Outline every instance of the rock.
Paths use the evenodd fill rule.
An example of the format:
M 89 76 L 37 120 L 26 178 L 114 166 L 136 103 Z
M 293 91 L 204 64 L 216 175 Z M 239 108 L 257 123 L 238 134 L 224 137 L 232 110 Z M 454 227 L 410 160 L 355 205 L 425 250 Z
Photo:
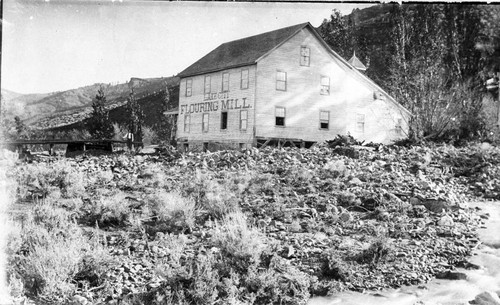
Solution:
M 438 222 L 438 225 L 441 226 L 447 226 L 449 227 L 454 226 L 454 222 L 450 215 L 443 215 Z
M 289 245 L 285 247 L 284 252 L 284 256 L 287 258 L 292 258 L 295 253 L 295 251 L 293 247 L 294 246 Z
M 496 293 L 488 291 L 486 291 L 476 296 L 475 299 L 469 302 L 470 304 L 483 305 L 500 305 L 500 299 L 498 295 Z
M 352 215 L 348 212 L 342 212 L 339 216 L 340 221 L 345 222 L 353 221 L 352 220 Z
M 78 305 L 85 305 L 89 303 L 87 299 L 85 297 L 78 295 L 74 295 L 72 299 L 73 299 L 73 304 Z
M 426 199 L 423 203 L 423 204 L 429 211 L 437 213 L 441 213 L 444 209 L 444 211 L 448 211 L 450 208 L 450 206 L 446 201 L 437 199 Z
M 464 273 L 459 272 L 445 271 L 447 272 L 438 273 L 436 276 L 436 278 L 440 279 L 451 280 L 465 280 L 467 279 L 467 275 Z
M 363 182 L 359 179 L 355 177 L 356 178 L 352 178 L 348 183 L 350 185 L 354 185 L 358 186 L 363 184 Z

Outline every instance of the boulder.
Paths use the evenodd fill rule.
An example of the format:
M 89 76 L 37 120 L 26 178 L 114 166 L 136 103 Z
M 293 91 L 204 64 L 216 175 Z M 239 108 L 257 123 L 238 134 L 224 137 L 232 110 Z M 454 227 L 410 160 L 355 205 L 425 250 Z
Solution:
M 443 210 L 446 211 L 450 210 L 450 206 L 446 201 L 438 199 L 427 199 L 423 201 L 423 204 L 429 211 L 437 213 L 443 212 Z
M 444 215 L 439 219 L 438 224 L 440 226 L 447 226 L 449 227 L 454 226 L 454 222 L 450 215 Z
M 499 296 L 496 293 L 492 292 L 486 291 L 476 296 L 475 299 L 469 302 L 470 304 L 483 305 L 500 305 L 500 300 Z

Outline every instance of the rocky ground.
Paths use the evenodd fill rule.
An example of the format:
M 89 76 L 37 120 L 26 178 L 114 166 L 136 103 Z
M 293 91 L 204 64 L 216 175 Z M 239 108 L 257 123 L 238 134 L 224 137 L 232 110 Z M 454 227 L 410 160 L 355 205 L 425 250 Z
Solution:
M 33 212 L 12 214 L 23 226 L 9 244 L 11 288 L 17 299 L 29 298 L 49 303 L 102 304 L 184 304 L 207 304 L 216 299 L 223 304 L 303 304 L 312 295 L 326 295 L 346 289 L 360 291 L 416 284 L 422 285 L 434 277 L 459 279 L 464 275 L 456 271 L 455 267 L 478 268 L 466 260 L 480 243 L 475 231 L 488 216 L 477 209 L 469 209 L 466 203 L 474 197 L 500 199 L 500 150 L 485 143 L 459 148 L 449 146 L 409 147 L 385 146 L 363 147 L 336 140 L 310 149 L 292 148 L 179 154 L 172 150 L 160 150 L 157 154 L 83 156 L 67 159 L 40 157 L 27 164 L 18 164 L 10 173 L 17 182 L 17 196 L 20 206 L 33 205 Z M 65 262 L 76 256 L 73 263 L 62 264 L 52 262 L 49 244 L 55 243 L 77 252 L 57 259 Z M 49 274 L 37 265 L 51 261 L 61 273 Z M 39 259 L 42 247 L 47 261 Z

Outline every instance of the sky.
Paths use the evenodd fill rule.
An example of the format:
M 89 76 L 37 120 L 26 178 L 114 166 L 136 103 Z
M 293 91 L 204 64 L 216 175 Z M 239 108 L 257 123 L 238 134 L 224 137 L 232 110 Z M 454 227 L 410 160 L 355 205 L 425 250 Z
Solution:
M 132 77 L 163 77 L 175 75 L 221 44 L 233 40 L 300 23 L 309 22 L 316 27 L 336 9 L 346 16 L 355 8 L 363 8 L 374 4 L 246 2 L 162 2 L 115 0 L 101 1 L 49 0 L 3 0 L 3 21 L 1 77 L 1 88 L 21 93 L 44 93 L 67 90 L 96 83 L 107 83 L 126 82 Z

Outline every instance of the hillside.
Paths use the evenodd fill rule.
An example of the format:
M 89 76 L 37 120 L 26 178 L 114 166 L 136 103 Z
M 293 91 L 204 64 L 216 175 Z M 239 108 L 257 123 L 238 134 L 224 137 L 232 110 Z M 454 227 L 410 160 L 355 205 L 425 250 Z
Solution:
M 179 87 L 179 77 L 170 77 L 168 78 L 153 78 L 147 79 L 133 78 L 129 81 L 134 91 L 134 96 L 138 101 L 142 108 L 145 116 L 145 125 L 150 127 L 159 121 L 162 111 L 162 103 L 164 96 L 165 82 L 171 90 L 171 104 L 169 108 L 174 108 L 178 99 Z M 91 105 L 79 109 L 79 111 L 73 111 L 48 118 L 37 125 L 44 126 L 44 129 L 49 129 L 53 131 L 67 131 L 73 129 L 83 129 L 87 119 L 90 115 L 92 111 Z M 107 97 L 109 102 L 108 109 L 110 109 L 109 116 L 112 122 L 115 122 L 121 125 L 126 122 L 126 112 L 125 107 L 129 92 L 128 88 L 126 94 L 117 97 L 111 100 Z M 54 120 L 60 122 L 55 124 Z

